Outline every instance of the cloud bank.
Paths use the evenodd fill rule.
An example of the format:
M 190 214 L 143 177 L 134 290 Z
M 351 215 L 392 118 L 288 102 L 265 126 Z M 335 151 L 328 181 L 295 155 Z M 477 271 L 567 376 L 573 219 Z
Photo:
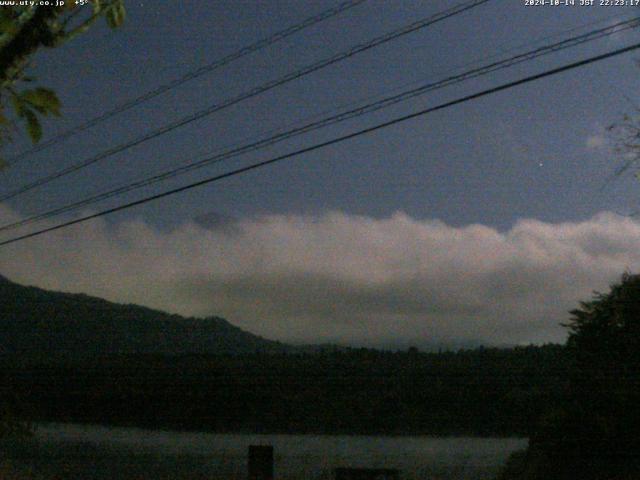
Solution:
M 51 289 L 85 293 L 124 303 L 135 303 L 185 315 L 218 315 L 245 329 L 270 338 L 294 342 L 336 342 L 363 345 L 436 345 L 538 343 L 565 340 L 565 330 L 559 326 L 581 299 L 589 298 L 593 290 L 604 290 L 626 270 L 637 271 L 640 266 L 640 223 L 605 212 L 583 222 L 551 224 L 533 220 L 521 220 L 505 233 L 479 224 L 455 228 L 439 221 L 417 220 L 399 212 L 383 220 L 335 212 L 319 216 L 272 215 L 237 220 L 231 228 L 203 227 L 192 221 L 170 232 L 160 232 L 142 221 L 126 221 L 115 226 L 99 220 L 0 248 L 0 272 L 15 281 Z M 13 212 L 0 206 L 0 222 L 4 224 L 19 217 Z

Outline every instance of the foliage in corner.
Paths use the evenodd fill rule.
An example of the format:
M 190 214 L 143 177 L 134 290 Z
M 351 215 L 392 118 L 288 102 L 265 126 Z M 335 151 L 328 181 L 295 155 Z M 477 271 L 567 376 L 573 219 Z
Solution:
M 22 123 L 33 143 L 37 143 L 42 137 L 41 117 L 51 115 L 60 116 L 60 102 L 54 91 L 42 87 L 25 89 L 24 84 L 35 80 L 26 76 L 25 72 L 33 55 L 41 48 L 55 48 L 85 32 L 99 17 L 104 17 L 110 28 L 118 28 L 126 18 L 124 0 L 66 0 L 62 6 L 5 6 L 0 9 L 0 148 L 9 141 L 16 130 L 16 123 Z M 5 164 L 0 156 L 0 167 Z
M 566 480 L 578 478 L 585 480 L 623 479 L 640 478 L 640 275 L 627 274 L 605 294 L 596 292 L 590 301 L 581 302 L 579 308 L 572 311 L 570 320 L 565 326 L 570 330 L 566 348 L 571 359 L 570 366 L 566 373 L 567 386 L 561 397 L 563 399 L 541 418 L 535 431 L 530 437 L 529 447 L 526 455 L 512 461 L 502 478 L 524 480 Z
M 15 114 L 26 122 L 27 131 L 33 142 L 38 142 L 42 136 L 42 127 L 37 114 L 45 116 L 52 114 L 56 116 L 60 116 L 60 102 L 56 94 L 52 90 L 44 88 L 36 88 L 19 92 L 11 91 L 11 100 Z

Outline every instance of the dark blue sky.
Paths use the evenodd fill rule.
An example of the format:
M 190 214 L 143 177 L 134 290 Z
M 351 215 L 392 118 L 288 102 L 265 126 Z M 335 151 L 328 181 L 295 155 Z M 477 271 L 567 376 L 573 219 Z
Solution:
M 631 54 L 461 105 L 271 167 L 115 215 L 112 221 L 139 216 L 164 228 L 211 210 L 235 217 L 264 213 L 320 213 L 330 209 L 382 218 L 400 209 L 415 218 L 436 218 L 453 225 L 480 223 L 504 229 L 521 217 L 554 222 L 586 218 L 601 210 L 630 211 L 638 200 L 632 181 L 618 182 L 601 193 L 600 188 L 617 161 L 609 149 L 597 146 L 604 127 L 631 109 L 627 97 L 636 97 L 639 73 Z M 536 40 L 603 19 L 626 19 L 639 12 L 635 7 L 526 7 L 521 0 L 498 0 L 349 59 L 110 158 L 94 166 L 16 198 L 11 205 L 21 213 L 30 214 L 178 165 L 266 132 L 406 85 L 436 80 L 516 47 L 530 48 Z M 62 48 L 41 52 L 34 61 L 33 73 L 44 84 L 55 88 L 63 103 L 64 118 L 46 124 L 45 137 L 63 130 L 180 75 L 297 22 L 338 2 L 277 1 L 271 2 L 127 2 L 128 16 L 125 27 L 113 33 L 103 24 Z M 397 27 L 456 4 L 452 1 L 371 1 L 158 98 L 26 160 L 3 174 L 0 184 L 5 191 L 147 131 Z M 636 30 L 436 92 L 370 116 L 342 124 L 285 144 L 188 175 L 145 191 L 153 192 L 318 141 L 509 80 L 637 41 L 640 36 Z M 26 144 L 18 139 L 13 149 L 17 152 Z M 581 33 L 606 22 L 583 27 Z M 138 198 L 140 191 L 124 198 Z

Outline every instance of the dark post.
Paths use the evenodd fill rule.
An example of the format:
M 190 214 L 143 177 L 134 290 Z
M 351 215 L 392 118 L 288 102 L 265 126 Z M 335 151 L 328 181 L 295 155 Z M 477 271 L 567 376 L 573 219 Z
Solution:
M 273 455 L 273 446 L 259 446 L 254 445 L 249 446 L 248 455 L 248 480 L 274 480 Z
M 399 470 L 395 469 L 377 469 L 355 468 L 335 468 L 335 480 L 399 480 Z

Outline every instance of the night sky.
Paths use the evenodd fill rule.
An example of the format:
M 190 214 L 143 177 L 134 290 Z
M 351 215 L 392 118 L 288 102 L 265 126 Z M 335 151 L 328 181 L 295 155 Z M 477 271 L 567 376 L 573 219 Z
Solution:
M 1 271 L 14 281 L 146 305 L 188 315 L 222 315 L 238 326 L 271 338 L 300 342 L 332 341 L 369 345 L 508 344 L 565 340 L 562 323 L 569 309 L 640 264 L 640 224 L 626 215 L 640 208 L 640 186 L 632 174 L 607 182 L 623 159 L 612 150 L 605 128 L 640 103 L 638 55 L 631 53 L 447 109 L 287 161 L 81 225 L 1 248 Z M 640 14 L 639 7 L 525 6 L 523 0 L 492 0 L 487 4 L 368 51 L 147 142 L 0 205 L 2 224 L 92 195 L 343 109 Z M 112 32 L 103 23 L 59 49 L 39 51 L 29 73 L 57 92 L 63 104 L 63 118 L 45 122 L 45 139 L 340 2 L 333 1 L 193 2 L 127 2 L 128 17 L 123 28 Z M 6 192 L 201 109 L 389 31 L 460 3 L 452 1 L 370 1 L 174 90 L 10 167 L 0 176 L 0 192 Z M 406 101 L 377 113 L 343 123 L 92 206 L 89 213 L 239 167 L 550 68 L 640 41 L 639 28 Z M 29 142 L 18 133 L 6 156 L 23 151 Z

